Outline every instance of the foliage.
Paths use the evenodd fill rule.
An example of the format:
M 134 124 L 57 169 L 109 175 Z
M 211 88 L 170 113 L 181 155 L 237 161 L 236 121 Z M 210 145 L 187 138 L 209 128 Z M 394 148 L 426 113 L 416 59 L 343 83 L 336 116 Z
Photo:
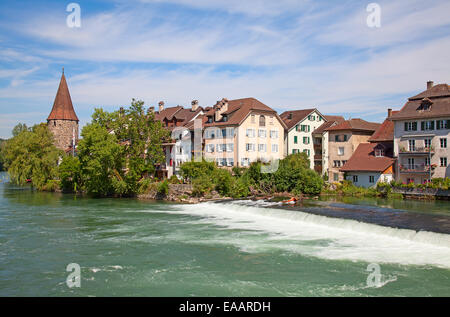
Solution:
M 194 162 L 194 161 L 183 163 L 180 167 L 180 173 L 182 177 L 186 180 L 188 180 L 192 181 L 202 176 L 208 175 L 212 175 L 213 173 L 216 169 L 217 168 L 214 162 L 208 162 L 204 160 L 200 162 Z
M 48 129 L 46 124 L 42 124 L 36 125 L 31 129 L 22 130 L 15 136 L 7 141 L 2 153 L 3 159 L 12 181 L 17 184 L 22 185 L 26 184 L 28 179 L 32 179 L 32 185 L 38 189 L 43 190 L 49 180 L 53 180 L 57 178 L 58 165 L 58 161 L 63 152 L 59 150 L 53 145 L 53 136 Z
M 211 179 L 212 178 L 204 174 L 200 176 L 194 179 L 193 179 L 192 183 L 193 187 L 193 195 L 196 196 L 203 196 L 210 193 L 214 188 L 214 185 Z
M 13 137 L 14 137 L 18 136 L 21 132 L 26 131 L 30 131 L 33 129 L 28 128 L 26 124 L 22 123 L 19 123 L 13 128 L 12 133 Z
M 181 184 L 181 180 L 175 175 L 172 175 L 170 179 L 169 178 L 169 183 L 172 184 Z
M 157 187 L 157 193 L 159 196 L 166 197 L 169 193 L 169 182 L 167 180 L 163 180 L 165 181 L 159 183 Z
M 61 187 L 63 191 L 68 192 L 77 192 L 82 189 L 82 181 L 81 166 L 79 158 L 67 155 L 62 158 L 63 160 L 59 166 L 58 171 L 61 183 Z
M 4 164 L 3 153 L 2 155 L 3 150 L 6 145 L 6 141 L 2 139 L 0 139 L 0 172 L 4 170 Z

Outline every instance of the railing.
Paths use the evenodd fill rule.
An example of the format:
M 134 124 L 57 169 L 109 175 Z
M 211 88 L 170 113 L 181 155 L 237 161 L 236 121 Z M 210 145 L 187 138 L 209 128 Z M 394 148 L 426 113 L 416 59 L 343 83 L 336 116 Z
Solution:
M 435 168 L 435 165 L 430 165 L 432 166 L 422 164 L 418 165 L 418 164 L 411 165 L 413 164 L 408 164 L 404 165 L 401 165 L 399 166 L 400 172 L 405 173 L 426 173 L 430 172 L 430 167 L 431 169 L 432 173 L 433 172 Z
M 433 146 L 429 147 L 415 147 L 411 149 L 401 148 L 399 150 L 400 153 L 406 154 L 423 153 L 429 153 L 434 154 L 435 150 Z

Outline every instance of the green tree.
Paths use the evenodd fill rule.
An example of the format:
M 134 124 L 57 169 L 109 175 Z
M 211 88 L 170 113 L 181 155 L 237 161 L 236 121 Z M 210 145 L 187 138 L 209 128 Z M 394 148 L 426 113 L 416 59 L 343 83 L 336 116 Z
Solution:
M 123 166 L 123 150 L 114 134 L 109 133 L 107 129 L 96 123 L 92 123 L 84 127 L 81 134 L 82 138 L 79 143 L 77 150 L 78 156 L 84 188 L 88 194 L 97 197 L 114 195 L 117 189 L 121 184 L 122 179 L 119 172 Z M 72 174 L 75 171 L 71 170 Z
M 13 128 L 12 133 L 13 137 L 18 136 L 21 132 L 26 131 L 30 131 L 30 130 L 25 123 L 19 123 Z
M 3 171 L 4 171 L 4 161 L 2 152 L 6 144 L 6 141 L 2 139 L 0 139 L 0 172 Z
M 48 129 L 46 124 L 42 123 L 30 129 L 23 130 L 18 134 L 6 142 L 5 148 L 2 152 L 5 165 L 13 182 L 20 185 L 24 185 L 28 179 L 32 179 L 32 185 L 38 189 L 45 189 L 47 182 L 57 179 L 57 169 L 59 158 L 64 154 L 53 145 L 53 136 Z
M 66 192 L 77 192 L 82 190 L 82 183 L 81 164 L 78 157 L 74 157 L 70 155 L 66 155 L 59 166 L 58 171 L 61 182 L 61 188 Z

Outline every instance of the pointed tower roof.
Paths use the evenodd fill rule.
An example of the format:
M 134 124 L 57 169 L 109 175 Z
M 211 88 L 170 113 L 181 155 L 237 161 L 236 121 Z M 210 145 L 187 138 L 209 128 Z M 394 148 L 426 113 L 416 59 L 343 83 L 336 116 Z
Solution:
M 79 121 L 79 120 L 74 110 L 73 106 L 68 87 L 64 73 L 64 68 L 62 74 L 62 75 L 57 93 L 55 99 L 52 110 L 47 120 L 66 120 Z

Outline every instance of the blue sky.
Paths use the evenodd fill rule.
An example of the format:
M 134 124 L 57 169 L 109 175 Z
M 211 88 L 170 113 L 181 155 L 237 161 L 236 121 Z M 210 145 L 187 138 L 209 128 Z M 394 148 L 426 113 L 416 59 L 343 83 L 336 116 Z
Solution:
M 53 104 L 63 65 L 74 105 L 82 124 L 88 122 L 95 106 L 111 110 L 130 104 L 132 98 L 144 100 L 148 106 L 156 106 L 161 99 L 169 106 L 188 105 L 197 98 L 202 106 L 209 106 L 224 97 L 230 99 L 254 97 L 279 111 L 316 107 L 324 114 L 338 114 L 381 122 L 386 116 L 387 108 L 400 109 L 409 97 L 424 90 L 429 79 L 439 83 L 450 83 L 450 1 L 394 0 L 376 2 L 381 6 L 381 28 L 368 28 L 366 6 L 373 1 L 251 0 L 158 0 L 18 1 L 0 0 L 0 137 L 7 138 L 14 125 L 19 122 L 30 124 L 45 122 Z M 81 28 L 68 28 L 66 7 L 72 1 L 81 6 Z

